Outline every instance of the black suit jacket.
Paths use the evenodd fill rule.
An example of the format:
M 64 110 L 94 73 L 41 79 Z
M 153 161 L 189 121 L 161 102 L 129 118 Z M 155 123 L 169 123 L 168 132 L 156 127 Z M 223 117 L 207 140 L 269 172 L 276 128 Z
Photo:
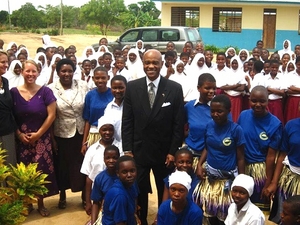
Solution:
M 137 163 L 144 166 L 148 166 L 162 164 L 165 162 L 167 154 L 171 154 L 174 155 L 178 148 L 178 147 L 182 145 L 183 137 L 184 113 L 184 106 L 182 89 L 180 85 L 163 77 L 161 77 L 158 87 L 153 107 L 151 111 L 148 95 L 148 90 L 145 77 L 130 82 L 128 83 L 124 99 L 122 125 L 122 131 L 123 151 L 132 151 L 135 159 Z

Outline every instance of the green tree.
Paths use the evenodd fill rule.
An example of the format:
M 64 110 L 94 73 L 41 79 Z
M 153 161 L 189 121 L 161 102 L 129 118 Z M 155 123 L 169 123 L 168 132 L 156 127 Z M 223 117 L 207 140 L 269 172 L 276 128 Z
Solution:
M 8 16 L 9 16 L 7 11 L 1 10 L 0 13 L 0 24 L 7 24 L 8 22 Z
M 22 5 L 20 9 L 13 12 L 11 16 L 12 24 L 26 29 L 37 28 L 44 27 L 45 25 L 43 22 L 44 13 L 42 11 L 38 11 L 33 5 L 32 3 L 27 3 L 24 5 Z
M 120 22 L 120 14 L 126 10 L 126 8 L 123 0 L 91 0 L 90 2 L 86 4 L 81 7 L 81 18 L 88 23 L 98 25 L 102 34 L 106 36 L 108 28 L 111 25 L 116 24 Z
M 121 17 L 122 19 L 122 23 L 125 28 L 137 27 L 146 26 L 156 26 L 160 25 L 160 21 L 158 18 L 161 12 L 157 9 L 154 3 L 152 2 L 144 1 L 146 2 L 138 2 L 137 4 L 133 3 L 128 6 L 128 10 L 124 13 L 123 13 Z

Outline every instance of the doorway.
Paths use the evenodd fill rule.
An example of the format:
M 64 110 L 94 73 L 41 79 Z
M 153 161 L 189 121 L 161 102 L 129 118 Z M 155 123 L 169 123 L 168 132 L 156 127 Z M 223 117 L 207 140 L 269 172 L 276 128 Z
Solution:
M 274 49 L 275 47 L 276 26 L 276 9 L 264 9 L 263 28 L 263 38 L 264 48 L 270 49 Z

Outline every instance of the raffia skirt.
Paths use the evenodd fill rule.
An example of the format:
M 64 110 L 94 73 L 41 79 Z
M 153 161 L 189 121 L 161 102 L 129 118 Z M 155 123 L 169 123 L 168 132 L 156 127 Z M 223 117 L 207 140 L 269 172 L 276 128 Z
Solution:
M 261 163 L 257 163 L 247 164 L 245 170 L 245 174 L 249 175 L 249 176 L 253 177 L 255 183 L 254 187 L 254 191 L 251 197 L 250 198 L 252 202 L 253 203 L 263 211 L 265 211 L 269 212 L 270 208 L 270 200 L 262 199 L 261 198 L 261 194 L 265 184 L 266 178 L 266 167 L 265 162 L 259 162 Z
M 225 188 L 227 183 L 229 179 L 210 179 L 206 176 L 205 180 L 199 182 L 195 188 L 193 194 L 193 201 L 201 207 L 204 211 L 204 216 L 209 217 L 217 217 L 221 221 L 225 221 L 228 213 L 228 209 L 231 203 L 232 203 L 232 199 L 231 195 L 230 188 Z M 204 162 L 203 167 L 207 166 Z

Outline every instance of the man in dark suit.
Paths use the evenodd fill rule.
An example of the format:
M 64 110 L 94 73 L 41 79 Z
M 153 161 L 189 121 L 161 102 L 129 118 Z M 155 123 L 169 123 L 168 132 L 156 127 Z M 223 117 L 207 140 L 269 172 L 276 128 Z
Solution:
M 173 166 L 175 152 L 182 145 L 183 137 L 184 113 L 183 104 L 183 95 L 181 86 L 175 82 L 168 80 L 160 75 L 160 70 L 162 66 L 162 60 L 161 53 L 156 50 L 153 49 L 146 51 L 143 57 L 143 64 L 146 77 L 129 82 L 127 88 L 124 99 L 122 125 L 122 133 L 123 149 L 126 154 L 133 154 L 137 167 L 137 180 L 140 191 L 138 199 L 138 204 L 141 208 L 140 218 L 143 225 L 147 224 L 148 200 L 148 193 L 151 193 L 150 176 L 150 170 L 152 169 L 155 179 L 158 195 L 158 203 L 161 204 L 164 187 L 163 179 L 171 172 L 169 168 Z

